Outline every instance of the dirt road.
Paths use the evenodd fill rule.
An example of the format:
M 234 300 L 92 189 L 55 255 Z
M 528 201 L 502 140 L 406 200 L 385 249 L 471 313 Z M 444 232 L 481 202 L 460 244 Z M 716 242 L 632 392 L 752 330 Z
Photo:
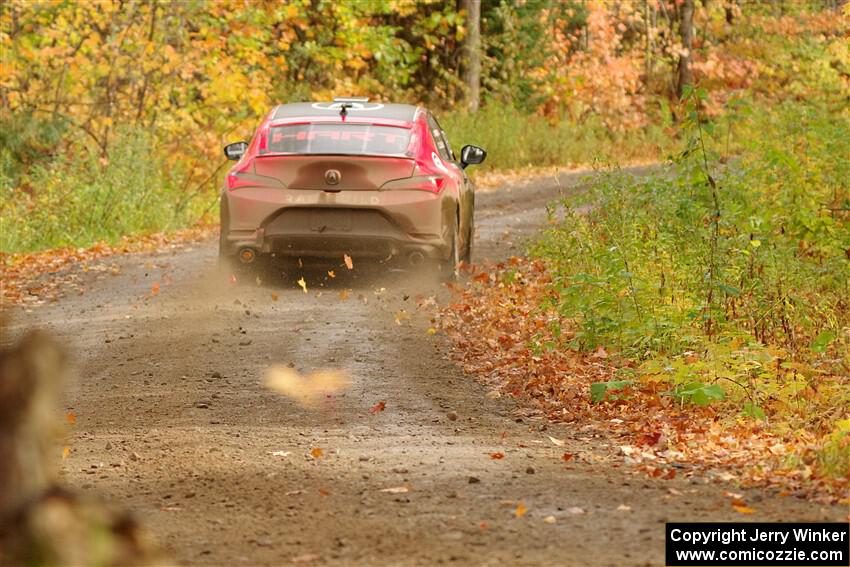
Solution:
M 77 381 L 67 397 L 67 411 L 75 412 L 70 455 L 62 464 L 64 481 L 78 490 L 95 493 L 134 510 L 176 559 L 185 564 L 230 565 L 662 565 L 664 521 L 740 520 L 720 486 L 695 480 L 651 480 L 604 461 L 608 448 L 579 429 L 518 419 L 509 401 L 487 399 L 484 389 L 451 363 L 444 338 L 427 333 L 430 323 L 416 308 L 416 298 L 433 294 L 438 286 L 397 275 L 359 276 L 356 257 L 354 278 L 339 266 L 336 279 L 323 281 L 323 272 L 306 273 L 307 295 L 292 280 L 232 285 L 216 271 L 214 242 L 151 256 L 130 256 L 117 260 L 121 273 L 89 272 L 87 293 L 15 315 L 12 332 L 35 325 L 49 328 L 75 353 Z M 545 218 L 544 203 L 558 194 L 557 184 L 545 180 L 477 197 L 478 260 L 521 252 L 521 243 Z M 352 387 L 316 411 L 309 411 L 261 386 L 263 370 L 276 362 L 307 371 L 322 367 L 349 369 Z M 847 512 L 761 492 L 746 492 L 747 502 L 758 511 L 750 520 L 838 520 Z M 565 451 L 600 455 L 601 461 L 565 463 L 559 458 Z M 560 184 L 568 190 L 578 177 L 565 175 Z M 383 399 L 386 409 L 373 415 L 368 410 Z M 566 440 L 566 447 L 554 446 L 547 435 Z M 516 518 L 519 501 L 528 513 Z

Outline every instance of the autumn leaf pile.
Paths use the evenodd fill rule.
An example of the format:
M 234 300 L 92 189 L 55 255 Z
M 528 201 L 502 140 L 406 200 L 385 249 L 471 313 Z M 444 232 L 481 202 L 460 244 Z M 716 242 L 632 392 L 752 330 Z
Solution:
M 679 474 L 703 474 L 720 481 L 734 481 L 746 485 L 772 485 L 790 493 L 831 501 L 845 498 L 849 479 L 825 476 L 816 463 L 815 453 L 823 448 L 823 439 L 807 431 L 783 431 L 752 419 L 743 419 L 727 406 L 699 406 L 679 404 L 654 382 L 638 383 L 609 394 L 597 403 L 592 403 L 592 385 L 611 382 L 622 369 L 634 368 L 638 363 L 601 347 L 586 353 L 563 346 L 576 333 L 573 321 L 544 306 L 553 300 L 552 276 L 543 261 L 515 257 L 503 263 L 489 266 L 473 275 L 466 286 L 456 288 L 451 302 L 442 309 L 439 316 L 441 327 L 455 343 L 455 355 L 465 370 L 499 394 L 513 397 L 554 421 L 569 423 L 611 439 L 623 461 L 654 477 L 672 478 Z M 550 348 L 536 349 L 537 344 L 549 344 Z

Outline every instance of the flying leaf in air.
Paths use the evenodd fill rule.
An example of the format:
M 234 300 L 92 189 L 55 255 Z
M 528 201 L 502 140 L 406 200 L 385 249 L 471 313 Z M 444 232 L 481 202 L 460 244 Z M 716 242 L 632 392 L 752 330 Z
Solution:
M 302 276 L 297 282 L 298 284 L 302 289 L 305 294 L 308 293 L 306 282 Z
M 320 448 L 313 448 L 310 453 L 313 458 L 316 459 L 321 458 L 325 455 L 324 454 L 323 450 Z
M 154 282 L 151 287 L 151 296 L 157 296 L 160 290 L 160 283 L 158 282 Z
M 265 386 L 278 393 L 288 397 L 297 403 L 305 407 L 315 407 L 327 396 L 344 390 L 348 385 L 349 381 L 348 376 L 344 371 L 336 370 L 323 370 L 304 375 L 300 374 L 287 366 L 277 365 L 271 367 L 266 371 L 264 381 Z
M 353 261 L 351 257 L 346 254 L 344 254 L 344 262 L 346 266 L 349 270 L 353 270 Z
M 527 514 L 527 509 L 526 507 L 522 501 L 520 501 L 517 506 L 514 512 L 514 514 L 516 518 L 520 518 Z
M 387 403 L 383 400 L 380 401 L 370 408 L 369 413 L 374 415 L 385 410 L 386 404 Z

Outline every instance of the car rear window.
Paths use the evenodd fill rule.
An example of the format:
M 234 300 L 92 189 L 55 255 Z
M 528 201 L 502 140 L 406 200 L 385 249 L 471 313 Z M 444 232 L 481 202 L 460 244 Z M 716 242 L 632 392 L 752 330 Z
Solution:
M 295 124 L 270 127 L 267 148 L 259 153 L 313 154 L 380 155 L 405 155 L 410 144 L 411 132 L 410 128 L 364 124 Z

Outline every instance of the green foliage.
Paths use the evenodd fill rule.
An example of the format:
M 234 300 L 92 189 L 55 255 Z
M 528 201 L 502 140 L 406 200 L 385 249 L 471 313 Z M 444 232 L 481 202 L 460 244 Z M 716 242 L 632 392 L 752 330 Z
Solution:
M 850 160 L 842 159 L 850 133 L 849 117 L 818 104 L 787 103 L 767 111 L 741 104 L 723 122 L 710 123 L 697 111 L 702 92 L 689 93 L 696 105 L 683 125 L 684 150 L 654 176 L 636 177 L 617 169 L 598 172 L 580 203 L 565 202 L 566 218 L 548 231 L 532 252 L 545 260 L 553 272 L 554 309 L 578 327 L 565 346 L 590 351 L 601 345 L 643 362 L 636 378 L 646 384 L 666 385 L 675 400 L 702 405 L 727 402 L 738 406 L 744 415 L 757 419 L 780 415 L 813 424 L 834 411 L 835 400 L 850 404 L 850 389 L 843 377 L 850 366 L 850 223 L 847 212 L 850 195 Z M 730 144 L 740 153 L 736 159 L 725 158 Z
M 833 476 L 837 478 L 847 478 L 850 474 L 850 419 L 845 419 L 837 422 L 834 429 L 823 448 L 818 452 L 817 457 L 820 462 L 821 466 Z
M 678 403 L 692 403 L 698 406 L 707 406 L 713 401 L 722 401 L 725 397 L 725 393 L 718 384 L 713 384 L 707 385 L 701 382 L 691 382 L 678 387 L 674 390 L 665 394 L 674 398 Z
M 15 114 L 3 111 L 0 115 L 0 191 L 7 192 L 20 185 L 28 170 L 37 162 L 52 159 L 56 153 L 66 129 L 64 122 L 59 119 L 48 120 L 42 119 L 30 113 Z
M 454 111 L 438 117 L 458 152 L 464 144 L 474 144 L 488 149 L 488 158 L 479 170 L 498 169 L 514 169 L 532 166 L 564 166 L 621 160 L 650 159 L 671 150 L 675 142 L 658 127 L 649 126 L 644 129 L 620 133 L 610 131 L 600 120 L 590 119 L 580 124 L 565 116 L 556 121 L 528 113 L 508 105 L 491 103 L 475 114 Z
M 634 383 L 630 380 L 614 380 L 616 381 L 598 382 L 592 383 L 590 386 L 591 403 L 599 403 L 607 399 L 614 401 L 624 398 L 622 391 Z
M 169 169 L 155 150 L 151 136 L 143 131 L 124 129 L 118 132 L 109 160 L 80 143 L 59 154 L 56 159 L 34 167 L 26 180 L 35 190 L 28 192 L 8 186 L 3 189 L 0 210 L 0 252 L 19 252 L 66 246 L 85 246 L 101 240 L 113 242 L 128 234 L 158 231 L 185 226 L 195 220 L 210 203 L 208 194 L 204 197 L 177 183 L 176 179 L 185 179 L 181 172 Z

